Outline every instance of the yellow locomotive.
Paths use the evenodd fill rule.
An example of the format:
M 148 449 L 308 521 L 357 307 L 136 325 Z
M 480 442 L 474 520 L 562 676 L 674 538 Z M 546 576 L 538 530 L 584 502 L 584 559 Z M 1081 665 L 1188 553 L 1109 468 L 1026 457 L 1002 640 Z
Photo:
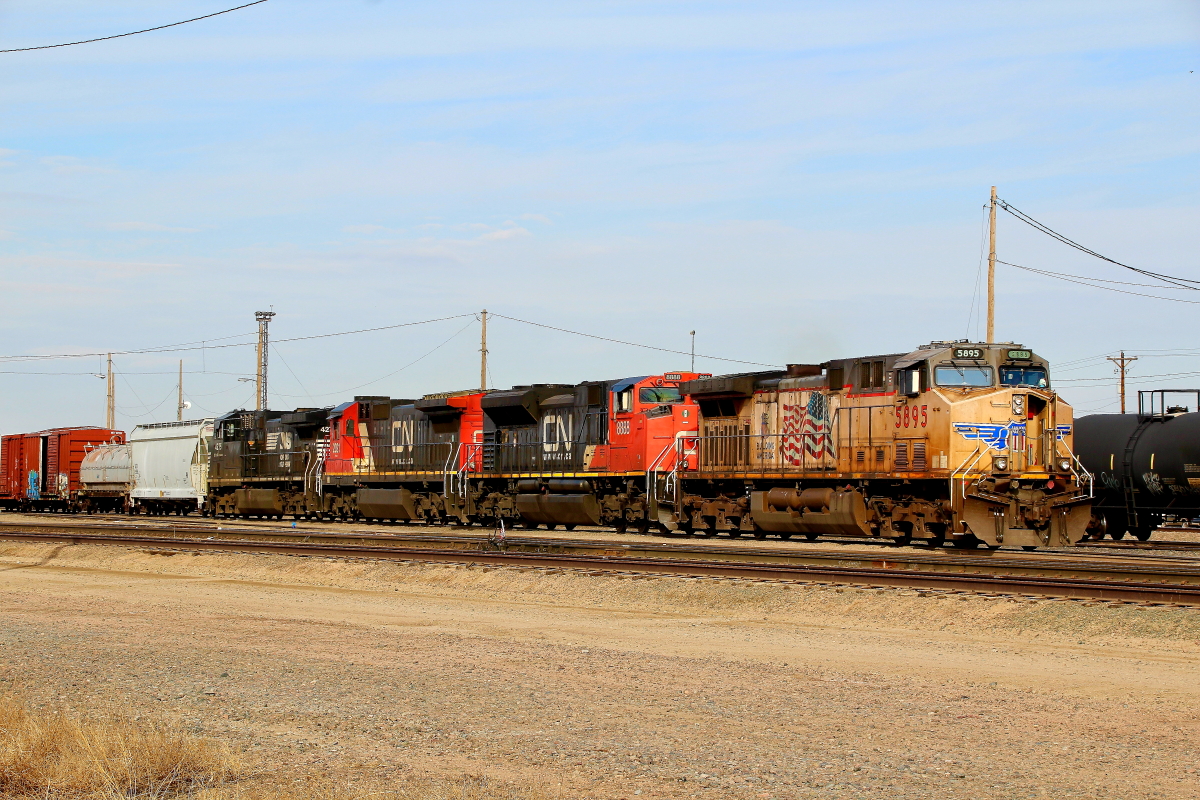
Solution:
M 1091 481 L 1072 451 L 1073 411 L 1051 388 L 1048 364 L 1022 345 L 935 342 L 908 353 L 827 361 L 818 365 L 790 365 L 786 371 L 700 378 L 680 384 L 681 393 L 699 409 L 699 430 L 666 445 L 676 450 L 671 470 L 648 475 L 648 495 L 657 520 L 667 528 L 739 534 L 876 537 L 969 545 L 1038 547 L 1070 545 L 1083 537 L 1090 517 Z

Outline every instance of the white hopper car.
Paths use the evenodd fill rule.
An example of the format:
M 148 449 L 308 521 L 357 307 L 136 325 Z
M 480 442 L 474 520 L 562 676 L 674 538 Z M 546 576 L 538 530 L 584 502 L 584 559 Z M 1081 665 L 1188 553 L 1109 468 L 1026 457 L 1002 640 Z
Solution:
M 123 510 L 130 513 L 161 514 L 184 514 L 202 510 L 207 490 L 208 452 L 213 433 L 213 419 L 139 425 L 130 434 L 126 444 L 102 446 L 88 453 L 81 467 L 81 497 L 86 511 L 107 510 Z

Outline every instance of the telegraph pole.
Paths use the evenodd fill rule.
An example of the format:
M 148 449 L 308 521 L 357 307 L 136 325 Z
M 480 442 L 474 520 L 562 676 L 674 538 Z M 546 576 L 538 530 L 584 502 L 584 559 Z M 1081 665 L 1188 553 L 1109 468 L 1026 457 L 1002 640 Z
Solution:
M 182 384 L 183 378 L 183 362 L 181 359 L 179 362 L 178 387 L 177 412 L 177 421 L 182 421 L 183 419 L 184 402 L 183 397 L 183 388 Z
M 481 332 L 481 373 L 480 386 L 481 390 L 486 391 L 487 383 L 487 358 L 488 354 L 487 341 L 487 312 L 485 308 L 481 315 L 481 321 L 482 325 Z
M 107 356 L 107 376 L 106 419 L 106 428 L 110 430 L 114 429 L 115 425 L 115 412 L 114 375 L 112 363 L 112 356 L 110 352 Z
M 1113 357 L 1108 357 L 1108 359 L 1118 365 L 1119 371 L 1119 380 L 1120 414 L 1126 414 L 1126 393 L 1125 382 L 1128 365 L 1137 360 L 1137 357 L 1126 357 L 1122 350 L 1119 358 Z
M 268 406 L 267 387 L 267 376 L 269 341 L 268 326 L 271 318 L 276 315 L 274 311 L 265 312 L 257 311 L 255 317 L 258 324 L 258 342 L 257 346 L 258 364 L 256 379 L 257 410 L 266 410 Z
M 996 215 L 997 197 L 996 186 L 991 187 L 989 238 L 990 242 L 988 269 L 987 299 L 986 344 L 995 342 L 994 325 L 994 303 L 995 281 L 996 247 Z
M 695 338 L 696 330 L 690 331 L 691 341 L 691 352 L 690 371 L 694 373 L 695 345 Z

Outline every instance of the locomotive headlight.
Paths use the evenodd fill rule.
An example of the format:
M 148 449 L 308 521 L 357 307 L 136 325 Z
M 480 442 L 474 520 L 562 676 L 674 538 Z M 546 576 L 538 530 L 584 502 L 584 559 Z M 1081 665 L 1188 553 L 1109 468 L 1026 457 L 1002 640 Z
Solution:
M 1069 471 L 1071 467 L 1071 463 L 1070 459 L 1066 458 L 1061 458 L 1058 463 L 1059 469 L 1064 472 Z
M 1009 464 L 1007 457 L 994 457 L 992 463 L 993 467 L 993 471 L 1000 472 L 1007 472 Z

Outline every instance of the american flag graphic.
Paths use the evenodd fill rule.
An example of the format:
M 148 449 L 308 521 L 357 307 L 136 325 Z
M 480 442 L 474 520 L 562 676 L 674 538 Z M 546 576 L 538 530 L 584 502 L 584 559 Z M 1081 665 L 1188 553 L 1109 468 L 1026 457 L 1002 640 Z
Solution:
M 784 460 L 793 465 L 801 465 L 805 460 L 805 455 L 809 459 L 821 459 L 833 452 L 827 447 L 828 431 L 827 427 L 828 415 L 828 400 L 821 392 L 811 392 L 806 405 L 797 404 L 793 405 L 783 404 L 783 422 L 781 449 Z

